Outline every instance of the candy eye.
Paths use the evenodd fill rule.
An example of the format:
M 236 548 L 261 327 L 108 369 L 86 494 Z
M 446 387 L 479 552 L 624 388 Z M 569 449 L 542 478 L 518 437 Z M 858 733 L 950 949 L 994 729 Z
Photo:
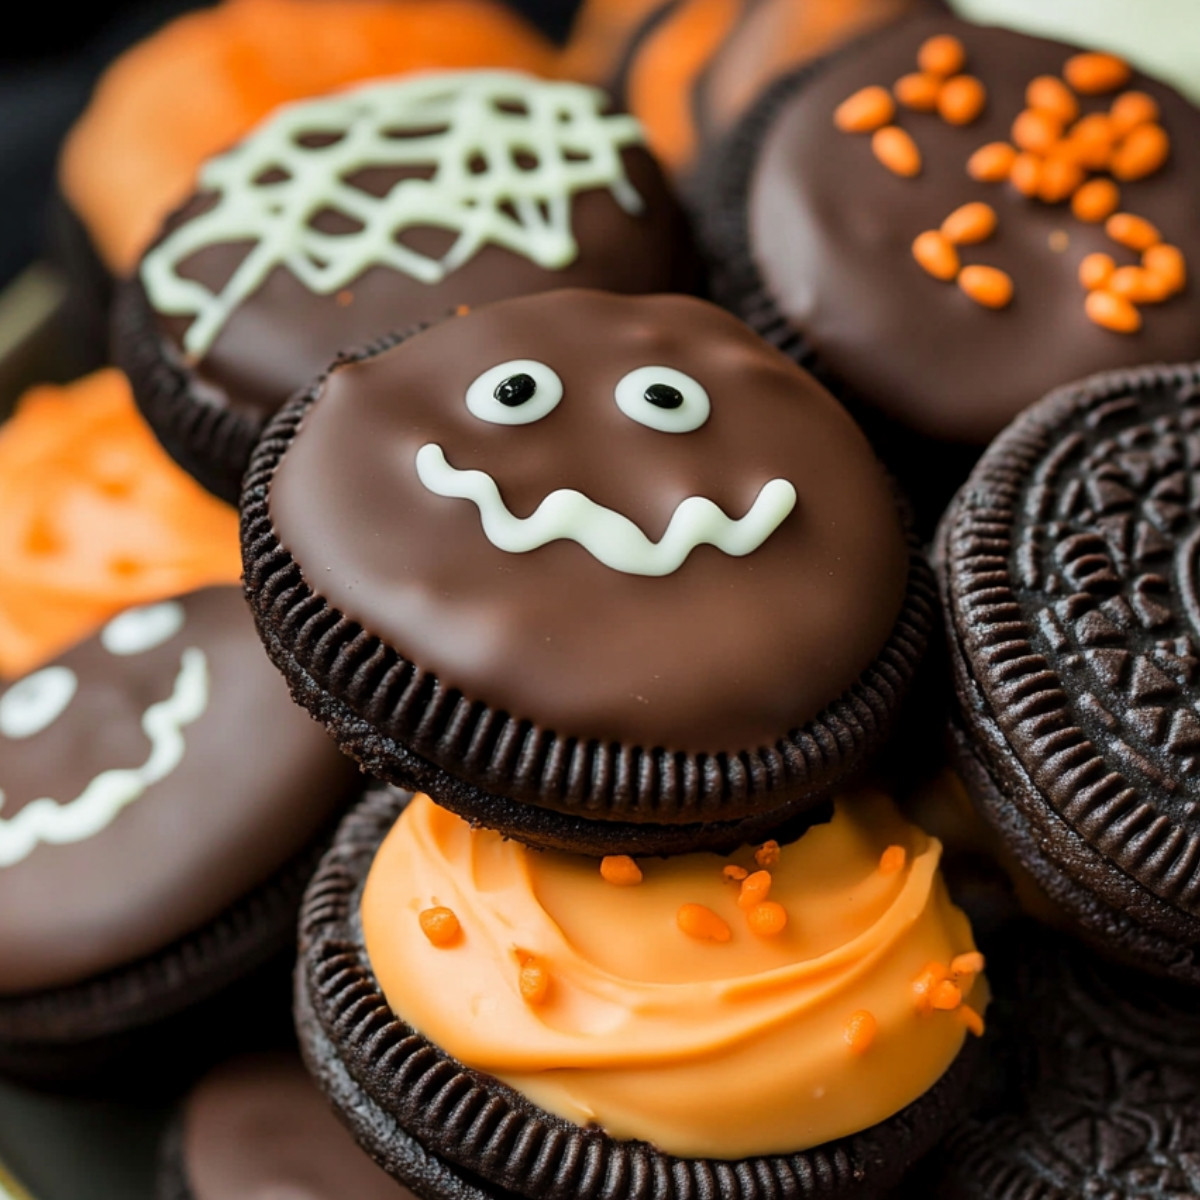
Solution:
M 699 428 L 708 418 L 711 408 L 707 391 L 693 378 L 675 369 L 661 366 L 645 366 L 631 371 L 620 380 L 615 389 L 616 402 L 621 411 L 634 420 L 648 427 L 662 432 L 685 433 Z
M 185 616 L 183 607 L 173 600 L 126 610 L 111 620 L 101 631 L 100 640 L 105 650 L 116 656 L 127 656 L 143 653 L 164 643 L 177 634 L 184 624 Z
M 51 666 L 42 669 L 13 684 L 0 699 L 0 733 L 11 739 L 23 739 L 39 733 L 53 723 L 69 705 L 77 690 L 78 680 L 73 671 L 63 666 Z
M 466 394 L 467 409 L 475 416 L 488 422 L 505 425 L 521 425 L 535 422 L 549 414 L 562 399 L 563 387 L 560 378 L 550 367 L 534 360 L 511 360 L 485 371 L 469 387 Z

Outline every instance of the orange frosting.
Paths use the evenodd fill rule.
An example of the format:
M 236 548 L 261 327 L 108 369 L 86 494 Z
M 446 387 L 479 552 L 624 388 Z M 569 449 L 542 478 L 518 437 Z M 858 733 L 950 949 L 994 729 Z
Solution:
M 120 57 L 105 73 L 87 110 L 68 136 L 60 162 L 59 182 L 67 199 L 86 226 L 100 255 L 115 275 L 129 274 L 165 216 L 191 192 L 199 164 L 236 141 L 279 104 L 321 94 L 361 80 L 425 69 L 507 66 L 543 75 L 551 71 L 554 48 L 520 18 L 491 0 L 227 0 L 221 5 L 182 16 Z
M 167 457 L 135 409 L 127 381 L 117 370 L 106 369 L 66 387 L 42 386 L 30 390 L 19 402 L 14 416 L 0 428 L 0 677 L 19 677 L 90 633 L 121 609 L 208 585 L 237 583 L 241 570 L 236 511 L 209 495 Z
M 952 1063 L 970 1029 L 979 1030 L 988 995 L 966 917 L 948 900 L 938 869 L 941 845 L 902 818 L 887 796 L 867 791 L 836 802 L 834 818 L 783 849 L 771 872 L 771 896 L 789 918 L 771 937 L 753 931 L 724 868 L 730 861 L 708 853 L 641 861 L 641 885 L 614 889 L 587 858 L 530 849 L 466 822 L 418 795 L 383 841 L 367 879 L 361 909 L 365 945 L 378 982 L 394 1011 L 462 1063 L 500 1078 L 543 1108 L 579 1124 L 597 1123 L 616 1137 L 646 1139 L 668 1154 L 733 1158 L 813 1147 L 881 1122 L 926 1092 Z M 446 905 L 457 915 L 462 934 L 451 948 L 434 947 L 421 930 L 420 912 Z M 906 861 L 889 873 L 879 869 L 884 852 L 902 846 Z M 919 986 L 927 978 L 939 990 L 935 1003 L 925 1004 Z M 733 858 L 749 874 L 756 864 L 749 848 Z

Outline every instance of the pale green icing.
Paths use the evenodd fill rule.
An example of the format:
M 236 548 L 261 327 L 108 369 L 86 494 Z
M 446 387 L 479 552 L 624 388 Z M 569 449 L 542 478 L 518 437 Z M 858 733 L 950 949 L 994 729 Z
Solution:
M 154 309 L 164 314 L 193 318 L 182 344 L 194 360 L 209 350 L 232 312 L 262 285 L 273 268 L 284 266 L 315 294 L 330 294 L 346 287 L 370 267 L 387 266 L 427 285 L 439 282 L 488 244 L 503 247 L 547 269 L 561 269 L 575 260 L 579 249 L 571 224 L 571 201 L 577 192 L 606 187 L 625 211 L 639 213 L 644 203 L 625 174 L 621 150 L 645 142 L 639 123 L 628 114 L 604 115 L 608 99 L 600 90 L 573 83 L 543 81 L 511 71 L 434 73 L 369 84 L 331 96 L 281 107 L 234 149 L 205 163 L 197 187 L 218 196 L 214 208 L 177 228 L 144 257 L 140 275 Z M 179 274 L 179 267 L 200 250 L 229 242 L 251 242 L 253 248 L 218 293 Z M 406 178 L 380 199 L 344 182 L 362 168 L 399 168 L 411 166 L 434 167 L 432 179 Z M 397 242 L 403 231 L 423 226 L 451 231 L 455 240 L 439 259 Z M 362 225 L 354 234 L 330 235 L 312 228 L 311 219 L 329 208 Z M 306 148 L 298 139 L 323 134 L 338 138 L 330 145 Z M 520 166 L 517 154 L 535 157 L 535 167 Z M 287 175 L 270 183 L 268 171 Z

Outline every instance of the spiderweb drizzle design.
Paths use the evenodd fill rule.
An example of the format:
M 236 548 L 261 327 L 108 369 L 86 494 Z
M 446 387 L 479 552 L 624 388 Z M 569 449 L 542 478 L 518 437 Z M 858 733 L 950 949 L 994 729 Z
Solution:
M 644 202 L 625 174 L 620 151 L 645 141 L 639 124 L 631 115 L 602 113 L 608 98 L 598 90 L 571 83 L 541 81 L 512 72 L 456 72 L 368 85 L 334 96 L 283 107 L 233 150 L 208 162 L 200 173 L 199 190 L 217 195 L 215 206 L 168 234 L 143 260 L 141 278 L 154 307 L 163 314 L 193 317 L 182 344 L 193 361 L 209 351 L 231 313 L 263 284 L 273 268 L 284 266 L 315 294 L 334 294 L 373 266 L 389 267 L 425 284 L 437 284 L 489 243 L 510 250 L 546 269 L 562 269 L 579 254 L 570 218 L 574 193 L 606 187 L 625 212 L 640 213 Z M 179 273 L 189 258 L 209 246 L 248 241 L 253 247 L 218 292 Z M 347 181 L 365 169 L 432 168 L 432 177 L 406 176 L 380 198 Z M 399 240 L 406 229 L 448 230 L 455 238 L 441 257 L 430 257 Z M 335 235 L 314 227 L 313 217 L 330 210 L 349 220 L 355 231 Z

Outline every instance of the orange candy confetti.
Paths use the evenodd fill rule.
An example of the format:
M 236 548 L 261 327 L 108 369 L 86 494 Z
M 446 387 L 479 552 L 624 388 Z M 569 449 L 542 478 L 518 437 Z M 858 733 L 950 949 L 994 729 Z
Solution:
M 946 979 L 936 984 L 932 991 L 930 998 L 931 1007 L 938 1011 L 954 1011 L 962 1002 L 962 989 L 950 980 Z
M 942 223 L 940 231 L 948 240 L 956 245 L 973 244 L 986 240 L 995 231 L 997 224 L 997 215 L 991 206 L 982 202 L 972 202 L 961 206 L 952 212 Z
M 850 133 L 868 133 L 890 124 L 895 114 L 895 105 L 891 96 L 885 88 L 878 86 L 869 86 L 863 88 L 842 102 L 834 112 L 834 123 L 839 130 Z
M 422 932 L 431 944 L 441 949 L 454 944 L 459 939 L 461 932 L 460 923 L 455 913 L 447 907 L 437 906 L 420 911 L 418 919 Z
M 1106 286 L 1108 290 L 1136 305 L 1160 303 L 1168 298 L 1171 290 L 1160 277 L 1137 266 L 1123 266 L 1114 271 Z
M 1029 109 L 1041 110 L 1055 116 L 1063 127 L 1076 120 L 1079 110 L 1078 102 L 1075 96 L 1063 81 L 1055 76 L 1045 75 L 1034 78 L 1027 87 L 1025 97 Z
M 778 842 L 772 839 L 765 842 L 755 851 L 755 860 L 759 867 L 767 869 L 778 865 L 781 858 L 781 848 Z
M 1120 192 L 1115 183 L 1107 179 L 1093 179 L 1080 187 L 1073 195 L 1071 205 L 1072 211 L 1076 218 L 1086 223 L 1095 224 L 1105 220 L 1118 209 L 1120 201 Z
M 1088 293 L 1085 302 L 1085 313 L 1095 324 L 1114 332 L 1130 334 L 1137 332 L 1141 328 L 1142 318 L 1137 308 L 1129 301 L 1106 289 L 1098 289 Z
M 914 177 L 920 173 L 922 162 L 920 151 L 910 135 L 898 126 L 889 125 L 877 130 L 872 137 L 872 150 L 878 160 L 892 172 L 903 177 Z
M 1113 102 L 1110 108 L 1110 117 L 1114 130 L 1119 138 L 1124 136 L 1140 125 L 1157 122 L 1161 112 L 1156 101 L 1147 93 L 1139 91 L 1130 91 L 1121 94 Z
M 905 867 L 907 860 L 907 853 L 904 847 L 899 845 L 890 845 L 882 853 L 879 864 L 879 871 L 885 875 L 895 874 Z
M 1158 171 L 1167 160 L 1170 150 L 1170 142 L 1165 130 L 1157 124 L 1143 124 L 1132 130 L 1112 153 L 1110 167 L 1112 173 L 1118 180 L 1131 181 L 1144 178 Z
M 533 958 L 529 958 L 521 965 L 519 973 L 519 987 L 520 993 L 525 1002 L 533 1006 L 541 1005 L 546 1001 L 551 985 L 551 978 L 546 969 Z
M 786 911 L 781 904 L 768 900 L 753 906 L 747 913 L 747 922 L 751 932 L 759 936 L 775 936 L 782 932 L 788 923 L 788 917 Z
M 919 1012 L 927 1013 L 932 1011 L 932 1001 L 935 989 L 947 979 L 948 971 L 943 965 L 937 962 L 930 962 L 916 978 L 912 985 L 915 1005 Z
M 746 879 L 749 873 L 746 869 L 738 865 L 730 864 L 723 868 L 723 876 L 727 881 L 740 882 Z
M 1159 231 L 1152 223 L 1145 219 L 1130 213 L 1115 213 L 1105 222 L 1105 231 L 1111 239 L 1119 244 L 1139 252 L 1144 251 L 1159 243 L 1162 239 Z
M 1018 152 L 1008 143 L 995 142 L 982 146 L 971 155 L 967 164 L 967 172 L 970 177 L 982 182 L 998 182 L 1008 179 Z
M 1014 121 L 1011 130 L 1012 141 L 1022 150 L 1044 155 L 1060 140 L 1063 130 L 1063 123 L 1054 114 L 1044 110 L 1030 108 L 1021 112 Z
M 986 89 L 981 81 L 971 75 L 959 75 L 950 79 L 943 85 L 938 97 L 938 112 L 947 123 L 958 126 L 963 126 L 971 123 L 977 119 L 985 107 L 987 96 Z
M 677 912 L 677 925 L 684 934 L 697 940 L 725 943 L 730 941 L 732 933 L 728 924 L 708 907 L 697 903 L 685 903 Z
M 919 48 L 917 58 L 918 66 L 922 72 L 945 78 L 956 75 L 961 72 L 966 63 L 966 51 L 960 40 L 952 35 L 942 35 L 929 38 Z
M 1131 77 L 1130 67 L 1124 60 L 1114 55 L 1105 53 L 1083 53 L 1071 57 L 1064 65 L 1063 74 L 1067 82 L 1076 92 L 1086 95 L 1096 95 L 1115 91 L 1125 85 Z
M 1040 185 L 1043 160 L 1029 152 L 1017 155 L 1012 165 L 1009 176 L 1013 185 L 1021 194 L 1031 197 L 1037 196 Z
M 851 1052 L 856 1055 L 864 1054 L 875 1040 L 878 1030 L 878 1022 L 874 1015 L 867 1010 L 859 1010 L 851 1015 L 843 1031 L 843 1037 Z
M 1083 184 L 1085 176 L 1082 168 L 1074 162 L 1066 158 L 1052 157 L 1043 161 L 1038 177 L 1037 197 L 1047 204 L 1057 204 L 1069 199 Z
M 949 967 L 951 974 L 956 976 L 969 975 L 978 975 L 985 969 L 986 961 L 983 955 L 976 950 L 958 955 L 950 961 Z
M 910 110 L 922 112 L 932 112 L 936 110 L 942 81 L 937 75 L 921 72 L 915 72 L 904 76 L 897 80 L 893 87 L 893 92 L 899 103 Z
M 966 1027 L 971 1034 L 977 1037 L 982 1037 L 985 1031 L 985 1025 L 983 1017 L 971 1005 L 963 1004 L 956 1010 L 956 1016 Z
M 1011 302 L 1014 290 L 1012 279 L 1003 271 L 997 268 L 983 265 L 972 265 L 963 268 L 958 277 L 958 285 L 964 293 L 977 303 L 985 307 L 996 309 L 1003 308 Z
M 605 881 L 616 886 L 624 887 L 633 886 L 641 883 L 643 879 L 643 873 L 631 856 L 623 855 L 610 855 L 603 858 L 600 865 L 600 874 Z
M 1094 113 L 1083 117 L 1072 126 L 1067 136 L 1067 145 L 1074 160 L 1087 170 L 1104 170 L 1108 166 L 1116 136 L 1110 117 L 1102 113 Z
M 947 282 L 956 279 L 961 266 L 958 254 L 952 242 L 940 231 L 933 230 L 923 232 L 914 240 L 912 248 L 913 256 L 921 267 L 934 278 Z
M 758 904 L 764 902 L 768 899 L 773 879 L 767 870 L 760 870 L 750 875 L 742 883 L 737 902 L 739 907 L 744 911 L 748 911 Z
M 1178 247 L 1164 243 L 1158 243 L 1145 251 L 1142 256 L 1142 265 L 1147 271 L 1163 280 L 1170 295 L 1183 289 L 1187 280 L 1186 261 L 1182 252 Z
M 1088 255 L 1082 260 L 1079 270 L 1079 278 L 1082 285 L 1089 291 L 1104 287 L 1115 271 L 1116 265 L 1112 257 L 1107 254 L 1097 252 Z

